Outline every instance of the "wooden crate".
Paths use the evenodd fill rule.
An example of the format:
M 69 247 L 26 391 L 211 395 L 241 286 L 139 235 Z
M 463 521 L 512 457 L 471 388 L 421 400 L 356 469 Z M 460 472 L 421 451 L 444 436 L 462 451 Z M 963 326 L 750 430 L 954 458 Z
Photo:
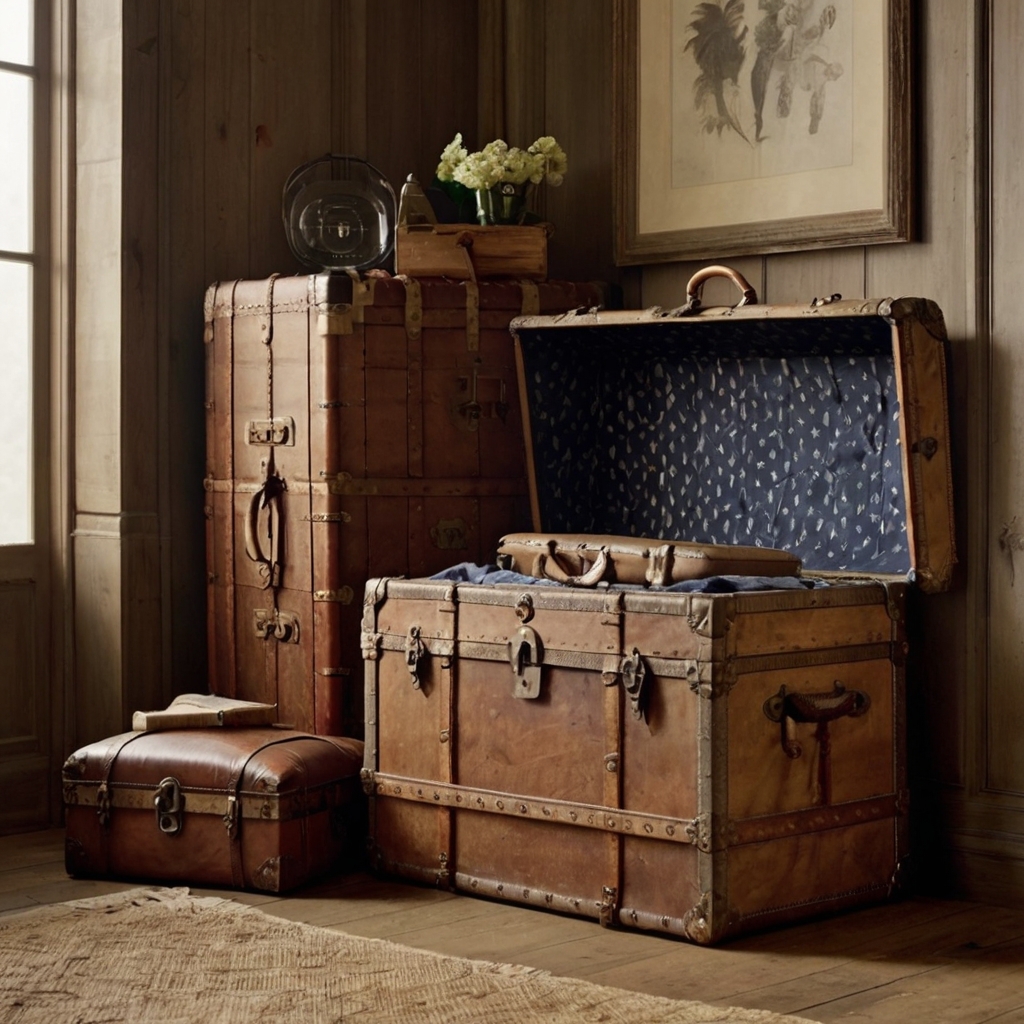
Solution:
M 547 249 L 548 229 L 546 225 L 508 226 L 479 226 L 464 224 L 438 224 L 420 226 L 398 227 L 396 243 L 396 273 L 416 277 L 445 277 L 455 280 L 503 277 L 543 281 L 547 276 Z

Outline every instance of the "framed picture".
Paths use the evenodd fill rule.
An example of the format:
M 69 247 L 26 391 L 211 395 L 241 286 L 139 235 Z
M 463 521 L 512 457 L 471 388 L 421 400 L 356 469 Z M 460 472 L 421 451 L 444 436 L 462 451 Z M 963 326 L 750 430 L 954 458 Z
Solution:
M 616 261 L 622 265 L 909 240 L 911 233 L 910 0 L 615 0 L 615 145 Z

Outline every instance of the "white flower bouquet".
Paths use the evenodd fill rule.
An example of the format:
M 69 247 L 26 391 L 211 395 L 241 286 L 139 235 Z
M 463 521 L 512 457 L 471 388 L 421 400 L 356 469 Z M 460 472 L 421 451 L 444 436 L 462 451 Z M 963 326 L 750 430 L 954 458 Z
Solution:
M 553 187 L 561 184 L 567 169 L 567 156 L 552 136 L 541 137 L 525 150 L 510 146 L 501 138 L 489 143 L 480 151 L 471 153 L 463 146 L 462 134 L 458 133 L 450 144 L 443 150 L 435 177 L 457 201 L 458 186 L 476 193 L 478 217 L 481 223 L 518 223 L 525 217 L 525 201 L 532 187 L 545 181 Z
M 509 146 L 501 138 L 489 143 L 479 152 L 469 153 L 463 145 L 462 136 L 459 132 L 442 153 L 436 174 L 440 181 L 455 181 L 474 191 L 490 189 L 503 182 L 517 184 L 546 182 L 554 187 L 561 184 L 567 169 L 567 156 L 552 136 L 539 137 L 527 150 Z

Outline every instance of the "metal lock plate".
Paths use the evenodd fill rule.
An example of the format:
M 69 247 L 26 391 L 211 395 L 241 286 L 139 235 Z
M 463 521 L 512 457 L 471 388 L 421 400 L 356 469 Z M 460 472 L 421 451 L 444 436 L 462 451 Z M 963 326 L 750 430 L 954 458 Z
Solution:
M 540 639 L 533 628 L 523 625 L 509 641 L 509 656 L 514 678 L 513 697 L 524 699 L 534 699 L 540 696 L 541 688 L 541 674 L 543 653 Z
M 184 804 L 184 797 L 181 791 L 180 781 L 173 777 L 167 777 L 159 783 L 154 799 L 156 819 L 159 830 L 164 834 L 173 835 L 180 833 L 183 824 Z
M 300 626 L 297 616 L 285 611 L 272 609 L 256 608 L 253 615 L 253 624 L 256 637 L 263 639 L 275 639 L 284 643 L 299 644 Z
M 278 417 L 273 419 L 259 420 L 249 420 L 246 425 L 246 442 L 251 445 L 284 446 L 295 446 L 295 425 L 292 417 Z

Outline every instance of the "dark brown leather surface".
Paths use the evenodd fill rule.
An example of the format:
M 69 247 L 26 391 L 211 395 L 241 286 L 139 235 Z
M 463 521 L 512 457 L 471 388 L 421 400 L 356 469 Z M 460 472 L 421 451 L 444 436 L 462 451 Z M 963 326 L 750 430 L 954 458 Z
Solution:
M 364 799 L 358 778 L 363 753 L 361 740 L 319 737 L 269 727 L 265 729 L 206 729 L 124 734 L 84 747 L 69 758 L 64 771 L 68 871 L 74 875 L 137 878 L 282 891 L 340 866 L 357 854 L 365 828 Z M 154 801 L 160 783 L 170 777 L 180 784 L 184 808 L 181 830 L 174 835 L 160 831 Z M 104 789 L 112 802 L 106 817 L 101 812 L 96 794 Z M 232 797 L 238 809 L 233 821 L 228 821 Z

